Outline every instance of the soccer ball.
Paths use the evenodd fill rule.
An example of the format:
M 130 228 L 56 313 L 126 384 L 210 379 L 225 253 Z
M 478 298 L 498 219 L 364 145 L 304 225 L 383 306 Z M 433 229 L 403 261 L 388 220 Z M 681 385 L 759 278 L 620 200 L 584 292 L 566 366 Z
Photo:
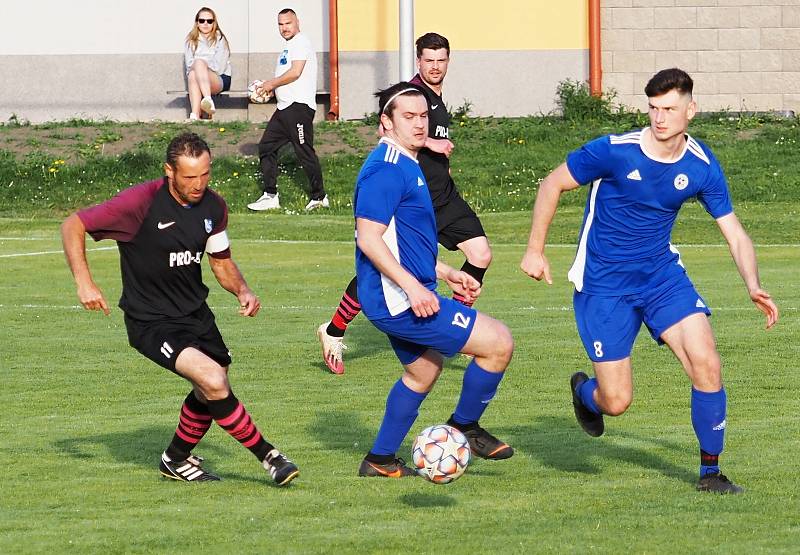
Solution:
M 259 80 L 255 80 L 248 85 L 248 95 L 250 102 L 255 103 L 266 103 L 269 99 L 271 95 L 262 95 L 258 93 L 257 88 L 262 85 L 263 81 Z
M 419 474 L 432 482 L 440 484 L 448 483 L 458 478 L 465 472 L 471 457 L 471 450 L 467 439 L 462 432 L 450 426 L 442 424 L 428 427 L 419 434 L 413 443 L 412 452 L 413 462 Z

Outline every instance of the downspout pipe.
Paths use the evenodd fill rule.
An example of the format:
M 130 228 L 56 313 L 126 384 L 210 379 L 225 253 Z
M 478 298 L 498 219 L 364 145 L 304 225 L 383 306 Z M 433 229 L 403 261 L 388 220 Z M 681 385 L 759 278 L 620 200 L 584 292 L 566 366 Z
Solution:
M 602 95 L 602 60 L 601 35 L 600 0 L 589 0 L 589 77 L 590 91 L 593 96 L 598 97 Z
M 401 81 L 408 81 L 414 76 L 415 72 L 414 20 L 414 0 L 399 0 L 399 69 L 400 73 L 399 77 Z
M 330 92 L 330 108 L 326 116 L 326 120 L 333 121 L 338 120 L 340 111 L 339 100 L 339 65 L 338 56 L 339 52 L 338 47 L 338 0 L 329 0 L 329 70 Z

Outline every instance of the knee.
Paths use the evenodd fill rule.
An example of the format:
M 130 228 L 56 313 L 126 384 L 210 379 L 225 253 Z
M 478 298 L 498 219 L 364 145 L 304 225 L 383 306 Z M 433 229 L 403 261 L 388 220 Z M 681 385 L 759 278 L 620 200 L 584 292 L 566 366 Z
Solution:
M 468 260 L 471 265 L 481 268 L 488 268 L 492 261 L 492 251 L 488 244 L 476 249 L 469 253 Z
M 722 387 L 721 368 L 721 361 L 719 356 L 715 350 L 712 351 L 698 359 L 691 360 L 692 369 L 691 373 L 693 385 L 696 389 L 703 391 L 717 391 Z
M 222 367 L 219 367 L 210 371 L 204 372 L 202 377 L 197 384 L 205 398 L 209 400 L 220 400 L 226 398 L 230 393 L 230 388 L 226 373 Z
M 632 403 L 632 393 L 626 392 L 618 392 L 610 395 L 602 395 L 600 405 L 604 414 L 611 416 L 618 416 L 624 413 L 629 408 Z
M 494 354 L 496 359 L 504 368 L 508 366 L 512 358 L 514 349 L 514 342 L 513 337 L 508 327 L 503 324 L 498 322 L 498 328 L 495 335 L 494 348 Z

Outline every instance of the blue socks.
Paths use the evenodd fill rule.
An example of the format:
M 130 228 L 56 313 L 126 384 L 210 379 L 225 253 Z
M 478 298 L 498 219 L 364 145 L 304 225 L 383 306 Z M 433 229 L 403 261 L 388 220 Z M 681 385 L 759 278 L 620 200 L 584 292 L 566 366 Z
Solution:
M 370 454 L 382 456 L 394 456 L 418 415 L 418 409 L 428 393 L 417 393 L 409 388 L 399 379 L 391 389 L 387 398 L 385 414 Z
M 601 414 L 602 412 L 596 403 L 593 397 L 593 393 L 597 389 L 598 385 L 596 378 L 593 377 L 582 383 L 578 390 L 578 394 L 583 405 L 589 410 L 595 414 Z
M 691 414 L 692 424 L 700 445 L 701 457 L 700 476 L 720 472 L 718 461 L 719 455 L 723 450 L 724 444 L 724 435 L 726 424 L 726 393 L 724 389 L 711 393 L 702 392 L 692 388 L 691 403 Z
M 473 359 L 465 370 L 460 397 L 452 419 L 459 424 L 470 424 L 478 421 L 495 395 L 505 372 L 489 372 L 480 367 Z

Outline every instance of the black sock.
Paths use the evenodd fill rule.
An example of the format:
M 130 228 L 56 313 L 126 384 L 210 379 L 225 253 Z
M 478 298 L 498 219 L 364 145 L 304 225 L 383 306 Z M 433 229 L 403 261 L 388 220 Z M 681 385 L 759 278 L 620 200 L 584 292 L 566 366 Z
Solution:
M 208 410 L 216 423 L 255 455 L 261 462 L 274 447 L 264 439 L 252 420 L 247 410 L 231 392 L 228 397 L 220 400 L 208 400 Z
M 387 455 L 377 455 L 369 452 L 365 458 L 367 461 L 372 462 L 376 464 L 387 464 L 393 462 L 396 458 L 395 454 Z
M 482 268 L 472 265 L 469 261 L 465 261 L 461 268 L 461 270 L 473 277 L 482 285 L 485 274 L 488 268 Z

